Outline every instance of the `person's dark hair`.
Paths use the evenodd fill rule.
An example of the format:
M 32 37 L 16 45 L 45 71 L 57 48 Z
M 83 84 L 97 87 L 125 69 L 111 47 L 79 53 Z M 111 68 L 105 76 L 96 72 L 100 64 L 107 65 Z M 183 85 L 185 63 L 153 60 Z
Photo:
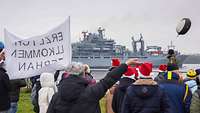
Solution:
M 175 54 L 174 50 L 173 49 L 169 49 L 168 51 L 168 55 L 172 55 Z
M 2 52 L 2 50 L 4 49 L 0 48 L 0 52 Z
M 177 69 L 179 69 L 178 64 L 176 57 L 175 52 L 173 49 L 169 49 L 168 52 L 168 56 L 167 57 L 169 61 L 168 62 L 167 67 L 167 71 L 179 70 Z
M 175 53 L 173 49 L 169 49 L 168 51 L 168 55 L 167 58 L 169 59 L 173 56 L 175 56 Z

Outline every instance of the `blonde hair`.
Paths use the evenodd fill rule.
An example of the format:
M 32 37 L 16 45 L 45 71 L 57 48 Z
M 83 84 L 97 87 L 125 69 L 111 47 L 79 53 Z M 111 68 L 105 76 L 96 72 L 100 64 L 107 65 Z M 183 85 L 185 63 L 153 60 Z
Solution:
M 90 73 L 91 71 L 89 65 L 85 64 L 84 65 L 84 70 L 86 73 Z

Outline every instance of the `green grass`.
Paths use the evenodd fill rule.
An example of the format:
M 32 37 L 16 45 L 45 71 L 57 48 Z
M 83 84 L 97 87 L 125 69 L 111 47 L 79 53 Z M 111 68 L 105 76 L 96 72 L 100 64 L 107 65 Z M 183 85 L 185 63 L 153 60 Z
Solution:
M 23 91 L 20 93 L 20 99 L 18 105 L 18 109 L 17 113 L 35 113 L 33 111 L 33 107 L 31 103 L 31 100 L 30 93 Z
M 18 103 L 18 109 L 17 113 L 34 113 L 32 103 L 31 105 L 31 100 L 30 93 L 28 91 L 22 90 L 20 94 L 20 99 Z M 105 99 L 103 99 L 105 98 L 101 99 L 100 104 L 101 108 L 101 112 L 104 113 L 106 113 L 105 104 Z

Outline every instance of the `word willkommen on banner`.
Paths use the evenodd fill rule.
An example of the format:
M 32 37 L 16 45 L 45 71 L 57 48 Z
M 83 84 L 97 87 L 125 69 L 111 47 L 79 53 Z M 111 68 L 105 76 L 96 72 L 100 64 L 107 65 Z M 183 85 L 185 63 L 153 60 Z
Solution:
M 54 72 L 57 70 L 61 70 L 65 68 L 71 61 L 71 51 L 70 30 L 70 24 L 69 17 L 66 21 L 57 27 L 51 30 L 47 33 L 39 36 L 37 36 L 22 40 L 22 38 L 18 37 L 13 34 L 12 34 L 6 30 L 4 31 L 5 35 L 5 41 L 6 65 L 6 69 L 8 73 L 10 78 L 13 79 L 26 78 L 34 76 L 39 75 L 43 72 Z

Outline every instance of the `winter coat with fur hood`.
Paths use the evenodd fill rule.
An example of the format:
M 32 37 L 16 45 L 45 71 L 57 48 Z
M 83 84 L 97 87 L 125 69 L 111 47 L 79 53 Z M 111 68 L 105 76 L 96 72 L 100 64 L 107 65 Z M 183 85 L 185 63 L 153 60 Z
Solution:
M 40 79 L 41 87 L 42 87 L 39 91 L 39 97 L 38 99 L 40 110 L 39 109 L 40 113 L 46 113 L 48 108 L 48 106 L 55 92 L 55 88 L 54 75 L 50 73 L 42 73 L 40 77 Z

